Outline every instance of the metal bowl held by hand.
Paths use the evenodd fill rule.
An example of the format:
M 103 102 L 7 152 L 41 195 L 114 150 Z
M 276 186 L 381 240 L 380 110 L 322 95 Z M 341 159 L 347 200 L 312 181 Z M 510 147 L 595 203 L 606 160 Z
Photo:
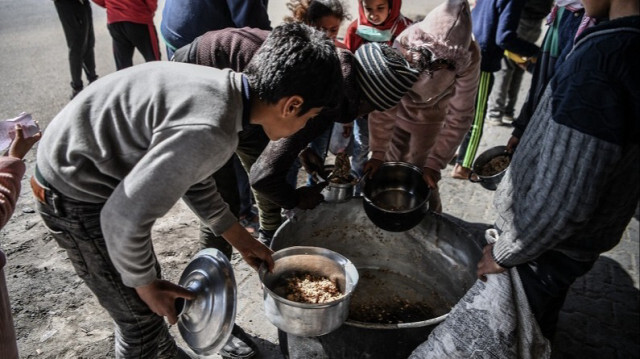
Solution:
M 425 217 L 428 207 L 427 201 L 431 192 L 423 178 L 423 174 L 421 169 L 411 164 L 402 162 L 387 162 L 382 164 L 370 179 L 365 179 L 363 194 L 363 207 L 369 219 L 377 226 L 382 229 L 393 232 L 399 232 L 408 230 L 414 227 Z
M 475 183 L 479 183 L 486 189 L 494 191 L 504 176 L 511 160 L 511 153 L 507 152 L 506 146 L 496 146 L 485 151 L 476 158 L 473 164 L 471 172 L 469 176 L 469 180 Z
M 311 337 L 324 335 L 340 327 L 347 318 L 350 299 L 359 279 L 358 273 L 351 261 L 336 252 L 321 247 L 295 246 L 278 251 L 273 254 L 275 265 L 272 272 L 268 272 L 264 264 L 259 270 L 259 276 L 263 285 L 265 313 L 270 322 L 282 331 L 295 335 L 306 337 Z M 338 299 L 324 303 L 303 303 L 290 300 L 284 297 L 286 279 L 301 273 L 306 273 L 327 278 L 336 283 L 340 291 L 343 295 Z

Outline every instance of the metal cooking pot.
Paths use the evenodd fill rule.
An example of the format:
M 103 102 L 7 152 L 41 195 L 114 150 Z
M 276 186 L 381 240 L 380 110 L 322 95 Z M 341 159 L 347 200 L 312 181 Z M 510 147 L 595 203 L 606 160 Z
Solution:
M 382 164 L 370 179 L 365 179 L 363 194 L 363 207 L 369 219 L 377 226 L 382 229 L 393 232 L 407 231 L 420 223 L 427 213 L 430 190 L 423 178 L 423 171 L 418 167 L 409 163 L 399 162 L 387 162 Z
M 507 146 L 496 146 L 485 151 L 476 158 L 473 164 L 471 173 L 469 175 L 469 181 L 476 183 L 480 183 L 483 188 L 490 190 L 495 191 L 499 183 L 500 183 L 506 172 L 507 168 L 491 176 L 482 176 L 478 174 L 485 165 L 494 158 L 500 156 L 505 156 L 511 157 L 511 153 L 507 152 Z
M 265 313 L 270 322 L 283 331 L 297 336 L 310 337 L 324 335 L 329 333 L 342 325 L 347 318 L 350 299 L 359 279 L 358 271 L 349 259 L 331 250 L 319 247 L 295 246 L 278 251 L 273 254 L 275 265 L 272 272 L 268 272 L 264 264 L 259 270 L 259 277 L 263 284 Z M 307 272 L 334 280 L 344 295 L 340 298 L 330 302 L 317 304 L 296 302 L 284 298 L 281 286 L 283 278 L 287 278 L 296 272 Z
M 329 182 L 325 188 L 321 192 L 326 202 L 343 202 L 353 198 L 354 186 L 353 182 L 347 183 L 337 183 Z

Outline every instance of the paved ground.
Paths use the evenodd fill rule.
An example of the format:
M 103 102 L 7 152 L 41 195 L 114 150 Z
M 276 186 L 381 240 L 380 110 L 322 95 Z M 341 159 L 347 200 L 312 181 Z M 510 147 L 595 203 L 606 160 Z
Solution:
M 601 256 L 591 272 L 574 284 L 560 318 L 558 334 L 554 342 L 553 357 L 559 358 L 640 358 L 639 260 L 638 221 L 633 218 L 619 246 Z M 68 91 L 66 56 L 61 29 L 52 6 L 48 1 L 25 0 L 20 2 L 0 1 L 0 28 L 5 35 L 0 40 L 4 50 L 0 54 L 3 87 L 0 99 L 0 118 L 9 118 L 28 108 L 39 119 L 51 119 L 67 101 Z M 234 266 L 240 294 L 237 320 L 259 343 L 263 358 L 282 358 L 277 345 L 277 331 L 264 317 L 261 302 L 261 290 L 256 273 L 234 257 Z M 492 199 L 493 193 L 467 181 L 453 180 L 448 175 L 449 168 L 444 174 L 441 189 L 445 212 L 470 222 L 492 223 L 493 218 Z M 94 6 L 94 20 L 96 28 L 96 50 L 99 75 L 105 75 L 114 71 L 109 36 L 104 25 L 105 13 Z M 479 151 L 492 146 L 506 143 L 510 130 L 505 127 L 488 127 Z M 439 1 L 405 0 L 406 15 L 420 15 L 425 13 Z M 270 0 L 270 15 L 275 25 L 285 12 L 284 0 Z M 156 18 L 159 22 L 160 10 Z

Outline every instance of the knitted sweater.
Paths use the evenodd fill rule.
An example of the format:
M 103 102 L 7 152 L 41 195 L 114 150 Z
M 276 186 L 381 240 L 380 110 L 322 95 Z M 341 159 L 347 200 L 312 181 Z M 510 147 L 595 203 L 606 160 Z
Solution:
M 231 71 L 171 62 L 151 62 L 132 67 L 106 76 L 85 89 L 58 114 L 46 128 L 37 153 L 37 166 L 46 181 L 65 196 L 81 201 L 104 204 L 101 214 L 101 225 L 109 254 L 125 285 L 133 287 L 147 284 L 156 278 L 154 255 L 150 255 L 151 228 L 156 220 L 166 214 L 181 197 L 218 236 L 237 221 L 217 191 L 212 176 L 232 155 L 237 145 L 237 134 L 242 128 L 242 102 L 241 75 Z
M 494 202 L 498 215 L 495 225 L 501 234 L 492 251 L 495 261 L 505 267 L 515 266 L 536 258 L 547 250 L 557 250 L 577 261 L 592 261 L 618 243 L 636 208 L 640 195 L 640 68 L 628 60 L 640 53 L 640 16 L 616 19 L 586 30 L 548 85 L 513 157 L 512 162 L 495 195 Z

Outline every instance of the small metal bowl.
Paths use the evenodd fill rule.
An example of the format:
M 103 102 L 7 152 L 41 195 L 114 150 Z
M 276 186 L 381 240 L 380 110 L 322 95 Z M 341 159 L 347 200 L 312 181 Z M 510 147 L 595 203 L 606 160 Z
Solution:
M 511 153 L 507 152 L 507 146 L 495 146 L 485 151 L 476 158 L 472 166 L 472 170 L 469 175 L 469 179 L 471 182 L 478 183 L 487 190 L 495 191 L 505 174 L 508 167 L 494 174 L 487 176 L 480 175 L 479 173 L 483 167 L 493 159 L 500 156 L 506 156 L 511 158 Z
M 325 335 L 341 326 L 347 318 L 350 299 L 356 287 L 359 278 L 357 270 L 351 261 L 336 252 L 319 247 L 296 246 L 283 249 L 273 254 L 275 265 L 272 272 L 268 272 L 266 266 L 262 265 L 259 270 L 259 277 L 263 285 L 264 307 L 266 316 L 272 324 L 281 330 L 290 334 L 305 337 L 311 337 Z M 277 287 L 283 279 L 296 272 L 304 272 L 326 277 L 336 282 L 343 296 L 331 302 L 316 304 L 302 303 L 289 300 L 278 294 Z
M 354 185 L 355 179 L 347 183 L 336 183 L 329 181 L 326 187 L 321 192 L 326 202 L 343 202 L 347 201 L 353 197 L 354 189 Z

